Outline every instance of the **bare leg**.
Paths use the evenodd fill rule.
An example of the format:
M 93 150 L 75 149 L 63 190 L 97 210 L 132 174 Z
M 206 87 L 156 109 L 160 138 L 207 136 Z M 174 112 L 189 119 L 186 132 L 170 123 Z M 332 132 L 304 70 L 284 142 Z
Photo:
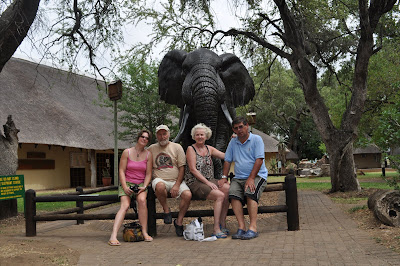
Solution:
M 162 207 L 163 207 L 164 213 L 166 213 L 170 212 L 169 208 L 167 204 L 167 193 L 165 184 L 161 182 L 158 182 L 156 186 L 155 194 Z
M 214 205 L 214 230 L 213 228 L 214 234 L 220 233 L 221 232 L 219 224 L 220 222 L 222 209 L 224 201 L 225 195 L 222 191 L 218 190 L 211 190 L 211 191 L 207 197 L 207 199 L 216 201 L 215 202 Z
M 226 220 L 227 214 L 229 207 L 229 187 L 230 187 L 228 183 L 225 183 L 223 187 L 219 189 L 224 193 L 224 199 L 223 203 L 219 222 L 223 228 L 226 228 Z
M 147 192 L 145 191 L 136 196 L 136 200 L 138 204 L 138 210 L 139 222 L 142 227 L 142 231 L 143 235 L 146 240 L 152 240 L 152 237 L 148 235 L 147 228 L 148 215 L 147 206 L 147 199 L 146 201 L 147 196 Z
M 109 240 L 112 242 L 118 242 L 117 238 L 117 234 L 120 228 L 125 217 L 125 215 L 130 205 L 131 199 L 129 196 L 121 196 L 120 200 L 121 202 L 121 206 L 119 210 L 116 215 L 113 227 L 113 230 Z
M 255 201 L 249 198 L 247 198 L 247 205 L 250 221 L 249 229 L 255 232 L 257 232 L 257 219 L 258 207 L 258 203 Z
M 192 195 L 190 191 L 191 190 L 184 190 L 180 196 L 181 200 L 180 200 L 178 217 L 176 221 L 176 224 L 181 226 L 183 222 L 183 219 L 189 207 Z
M 234 212 L 238 222 L 238 228 L 243 230 L 246 231 L 245 220 L 244 222 L 243 206 L 240 200 L 235 199 L 231 199 L 231 202 L 232 208 Z

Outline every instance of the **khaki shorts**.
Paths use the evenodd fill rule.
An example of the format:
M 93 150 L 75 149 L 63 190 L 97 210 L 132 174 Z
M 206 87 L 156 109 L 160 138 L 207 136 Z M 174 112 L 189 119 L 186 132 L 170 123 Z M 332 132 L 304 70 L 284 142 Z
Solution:
M 127 196 L 123 189 L 121 184 L 120 183 L 118 190 L 118 195 L 119 197 L 123 196 Z M 134 186 L 135 184 L 130 182 L 126 182 L 126 184 L 128 187 L 129 188 L 130 186 Z M 138 195 L 134 192 L 129 196 L 130 198 L 134 197 L 134 199 L 136 199 L 136 195 Z M 137 185 L 140 187 L 143 187 L 144 185 L 144 183 L 142 183 Z
M 212 190 L 211 187 L 210 187 L 204 183 L 198 180 L 195 180 L 191 185 L 190 183 L 189 187 L 192 193 L 192 199 L 195 198 L 193 199 L 205 200 L 209 194 Z M 218 180 L 217 180 L 213 178 L 212 179 L 208 181 L 210 181 L 218 186 Z
M 267 180 L 264 179 L 258 176 L 256 176 L 255 181 L 255 186 L 256 188 L 254 192 L 251 192 L 249 188 L 245 191 L 244 192 L 244 187 L 247 180 L 248 179 L 239 179 L 233 178 L 231 181 L 229 192 L 229 199 L 233 199 L 240 200 L 242 204 L 242 205 L 246 205 L 247 197 L 257 202 L 257 204 L 267 184 Z
M 173 181 L 166 181 L 160 178 L 155 178 L 152 182 L 152 187 L 155 192 L 157 183 L 162 182 L 164 183 L 168 194 L 169 196 L 171 195 L 169 193 L 171 189 L 175 184 L 177 182 Z M 188 190 L 190 191 L 189 187 L 186 185 L 185 181 L 182 181 L 179 190 L 178 196 L 179 198 L 183 191 Z

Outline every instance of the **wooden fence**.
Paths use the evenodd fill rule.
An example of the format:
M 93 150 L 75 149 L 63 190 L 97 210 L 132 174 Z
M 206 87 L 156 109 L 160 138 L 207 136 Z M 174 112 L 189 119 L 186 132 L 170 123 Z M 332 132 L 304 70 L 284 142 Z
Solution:
M 89 195 L 97 192 L 109 190 L 117 190 L 116 186 L 103 187 L 105 188 L 90 189 L 85 191 L 80 187 L 76 188 L 77 192 L 59 195 L 37 196 L 34 190 L 27 190 L 25 196 L 25 205 L 26 211 L 25 215 L 26 223 L 26 236 L 36 236 L 36 227 L 38 221 L 73 220 L 77 220 L 77 224 L 83 224 L 85 220 L 111 220 L 115 218 L 115 214 L 84 214 L 84 210 L 90 209 L 114 203 L 119 201 L 117 194 L 109 195 Z M 299 220 L 296 179 L 291 173 L 285 177 L 285 182 L 268 183 L 268 184 L 263 192 L 281 191 L 285 191 L 286 201 L 286 205 L 266 206 L 259 206 L 258 213 L 268 213 L 287 212 L 287 223 L 289 231 L 299 230 Z M 156 213 L 156 198 L 153 189 L 149 186 L 147 199 L 148 215 L 148 231 L 151 236 L 157 236 L 156 223 L 156 219 L 163 219 L 163 213 Z M 36 215 L 36 203 L 41 202 L 61 202 L 63 201 L 72 201 L 76 202 L 76 207 L 54 212 Z M 213 216 L 213 210 L 188 210 L 185 217 L 206 217 Z M 125 219 L 133 220 L 138 219 L 137 213 L 127 213 Z M 233 210 L 229 208 L 228 216 L 234 215 Z M 98 202 L 84 206 L 84 202 L 92 202 L 96 201 Z M 177 218 L 178 212 L 172 212 L 172 217 Z M 243 214 L 248 215 L 246 207 Z

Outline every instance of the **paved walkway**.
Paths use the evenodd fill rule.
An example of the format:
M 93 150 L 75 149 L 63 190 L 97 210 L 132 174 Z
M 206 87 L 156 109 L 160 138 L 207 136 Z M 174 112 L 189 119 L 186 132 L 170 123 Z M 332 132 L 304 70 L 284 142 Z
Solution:
M 389 250 L 375 243 L 373 239 L 363 231 L 358 229 L 355 223 L 349 218 L 322 193 L 313 191 L 299 191 L 300 231 L 287 232 L 286 215 L 281 213 L 270 217 L 260 219 L 258 225 L 260 236 L 250 241 L 226 239 L 218 240 L 214 242 L 203 242 L 187 241 L 176 236 L 172 225 L 158 225 L 158 235 L 153 242 L 124 243 L 118 247 L 111 247 L 106 244 L 111 231 L 112 221 L 88 221 L 83 225 L 76 225 L 71 221 L 61 221 L 39 224 L 37 230 L 37 238 L 56 242 L 61 241 L 64 245 L 79 250 L 81 255 L 77 265 L 115 265 L 128 264 L 155 265 L 300 265 L 400 265 L 400 255 Z M 210 234 L 212 229 L 207 224 L 206 231 L 206 237 Z M 230 224 L 228 229 L 235 230 L 236 224 Z M 123 239 L 120 233 L 119 238 Z

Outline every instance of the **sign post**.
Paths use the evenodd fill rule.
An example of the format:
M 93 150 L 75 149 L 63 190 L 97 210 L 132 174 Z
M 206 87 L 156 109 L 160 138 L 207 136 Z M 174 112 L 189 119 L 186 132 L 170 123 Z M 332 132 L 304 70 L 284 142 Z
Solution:
M 24 176 L 25 175 L 10 175 L 6 176 L 0 176 L 0 200 L 7 200 L 19 198 L 25 198 Z

